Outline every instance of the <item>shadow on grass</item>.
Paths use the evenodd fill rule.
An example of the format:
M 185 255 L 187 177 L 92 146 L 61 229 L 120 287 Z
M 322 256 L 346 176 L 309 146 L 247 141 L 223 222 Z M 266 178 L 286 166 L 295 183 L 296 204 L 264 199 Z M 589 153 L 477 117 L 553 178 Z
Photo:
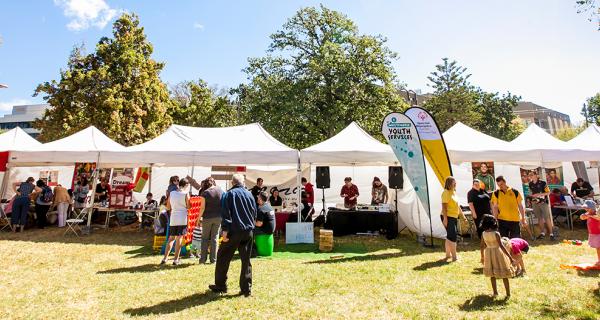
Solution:
M 448 264 L 450 263 L 445 260 L 435 260 L 437 261 L 432 261 L 426 262 L 418 266 L 414 266 L 413 270 L 418 271 L 425 271 L 434 268 L 443 266 Z
M 392 253 L 376 254 L 356 256 L 336 259 L 326 259 L 304 262 L 304 264 L 330 264 L 350 262 L 371 261 L 383 260 L 388 259 L 404 256 L 400 251 L 396 253 Z
M 100 271 L 97 272 L 97 274 L 108 274 L 129 273 L 145 273 L 152 272 L 169 270 L 174 269 L 181 269 L 193 266 L 195 264 L 185 263 L 176 266 L 170 265 L 148 264 L 130 267 L 118 268 Z
M 177 299 L 162 302 L 156 305 L 136 308 L 128 309 L 124 310 L 124 313 L 134 316 L 143 316 L 174 313 L 198 306 L 207 304 L 214 301 L 237 298 L 241 297 L 241 295 L 222 295 L 214 293 L 209 290 L 202 293 L 197 293 L 192 295 Z
M 505 297 L 501 299 L 497 299 L 489 295 L 485 295 L 481 294 L 483 295 L 478 295 L 465 301 L 459 308 L 462 311 L 476 311 L 489 310 L 504 306 L 508 303 L 509 299 Z
M 474 268 L 472 272 L 470 273 L 473 274 L 479 275 L 483 274 L 483 268 L 481 267 L 479 268 Z
M 71 234 L 64 235 L 65 229 L 52 226 L 44 229 L 28 229 L 23 233 L 8 233 L 0 232 L 0 240 L 33 242 L 38 243 L 57 243 L 72 244 L 95 245 L 139 246 L 151 246 L 153 239 L 153 233 L 146 231 L 141 232 L 136 229 L 125 227 L 115 227 L 107 230 L 94 228 L 91 234 L 87 235 L 82 235 L 78 237 Z
M 597 278 L 600 277 L 600 270 L 577 270 L 577 272 L 578 276 L 587 277 Z
M 132 255 L 126 258 L 129 258 L 127 259 L 138 258 L 143 258 L 145 257 L 157 255 L 157 253 L 153 250 L 152 246 L 143 246 L 136 249 L 123 252 L 127 255 Z

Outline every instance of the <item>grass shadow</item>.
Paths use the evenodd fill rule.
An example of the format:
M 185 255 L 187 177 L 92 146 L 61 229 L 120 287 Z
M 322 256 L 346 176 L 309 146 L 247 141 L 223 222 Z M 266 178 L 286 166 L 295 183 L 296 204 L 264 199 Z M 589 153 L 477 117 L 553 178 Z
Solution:
M 124 254 L 128 255 L 132 255 L 126 258 L 130 259 L 137 258 L 142 258 L 150 256 L 154 256 L 158 253 L 153 250 L 152 246 L 142 246 L 142 247 L 124 252 Z
M 578 276 L 587 277 L 597 278 L 600 277 L 600 270 L 577 270 L 577 272 Z
M 472 274 L 479 275 L 483 274 L 483 268 L 481 267 L 479 268 L 474 268 L 472 272 L 470 273 Z
M 148 264 L 130 267 L 118 268 L 100 271 L 97 272 L 97 274 L 107 274 L 130 273 L 145 273 L 175 269 L 181 269 L 193 266 L 194 264 L 185 263 L 175 266 L 170 265 Z
M 214 293 L 209 290 L 201 293 L 197 293 L 192 295 L 177 299 L 162 302 L 155 305 L 129 309 L 124 310 L 124 313 L 134 316 L 142 316 L 166 314 L 174 313 L 198 306 L 207 304 L 216 301 L 226 299 L 231 299 L 241 297 L 240 295 L 222 295 Z
M 400 252 L 396 253 L 374 254 L 368 255 L 364 255 L 348 257 L 336 259 L 326 259 L 304 262 L 304 264 L 331 264 L 349 262 L 373 261 L 395 258 L 403 256 L 404 255 Z
M 509 299 L 505 297 L 501 299 L 497 299 L 489 295 L 485 295 L 481 294 L 483 295 L 478 295 L 465 301 L 459 308 L 462 311 L 468 311 L 466 312 L 475 311 L 479 311 L 496 309 L 496 308 L 504 306 L 508 303 Z
M 435 260 L 437 261 L 432 261 L 426 262 L 418 266 L 414 266 L 413 270 L 418 271 L 425 271 L 434 268 L 450 264 L 445 260 Z

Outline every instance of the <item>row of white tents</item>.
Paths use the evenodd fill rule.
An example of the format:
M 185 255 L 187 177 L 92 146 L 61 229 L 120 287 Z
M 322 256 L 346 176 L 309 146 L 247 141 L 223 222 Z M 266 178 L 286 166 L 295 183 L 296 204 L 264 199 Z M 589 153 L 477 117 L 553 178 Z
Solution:
M 359 202 L 370 202 L 370 184 L 373 176 L 379 176 L 383 181 L 387 180 L 387 165 L 398 165 L 397 160 L 389 146 L 376 140 L 359 127 L 356 123 L 352 123 L 336 135 L 322 142 L 302 150 L 296 150 L 284 145 L 255 123 L 241 126 L 221 128 L 201 128 L 173 125 L 162 134 L 143 144 L 125 147 L 110 139 L 95 127 L 90 127 L 65 138 L 44 144 L 32 138 L 19 128 L 14 129 L 0 135 L 0 151 L 10 151 L 7 179 L 3 179 L 3 191 L 7 189 L 7 183 L 22 179 L 28 174 L 22 168 L 49 168 L 59 166 L 71 166 L 76 162 L 94 162 L 104 168 L 150 166 L 154 168 L 150 192 L 166 189 L 166 175 L 158 174 L 159 168 L 186 168 L 203 167 L 208 169 L 196 171 L 210 174 L 211 165 L 231 165 L 260 166 L 261 170 L 268 168 L 300 172 L 306 167 L 321 165 L 336 166 L 331 170 L 333 187 L 345 176 L 352 176 L 362 192 Z M 495 175 L 504 174 L 516 186 L 520 184 L 519 166 L 532 166 L 557 167 L 563 165 L 566 183 L 574 180 L 574 174 L 567 164 L 573 161 L 600 161 L 600 128 L 592 125 L 571 141 L 565 142 L 558 140 L 534 124 L 513 141 L 507 142 L 484 134 L 459 122 L 443 134 L 455 174 L 459 183 L 459 194 L 466 194 L 471 184 L 471 170 L 468 163 L 475 161 L 495 161 Z M 405 186 L 398 194 L 398 207 L 402 224 L 418 233 L 429 234 L 429 219 L 417 208 L 420 204 L 406 177 Z M 440 208 L 437 200 L 442 189 L 434 179 L 429 179 L 432 216 L 437 216 Z M 338 187 L 325 191 L 326 206 L 339 202 Z M 433 219 L 434 236 L 443 237 L 445 233 L 438 219 Z M 155 181 L 154 176 L 160 177 L 160 181 Z M 316 204 L 316 209 L 320 211 L 320 204 Z M 428 173 L 434 175 L 429 167 Z M 314 171 L 311 176 L 314 182 Z

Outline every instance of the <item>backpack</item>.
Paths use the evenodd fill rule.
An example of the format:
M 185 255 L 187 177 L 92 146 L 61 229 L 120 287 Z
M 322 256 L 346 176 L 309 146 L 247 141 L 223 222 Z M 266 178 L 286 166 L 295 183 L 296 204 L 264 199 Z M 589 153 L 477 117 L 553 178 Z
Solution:
M 518 200 L 519 192 L 517 190 L 513 189 L 512 190 L 514 194 L 516 200 L 517 198 Z M 498 201 L 499 195 L 499 191 L 501 190 L 495 190 L 494 193 L 494 195 Z
M 53 200 L 53 192 L 51 188 L 47 186 L 45 186 L 42 190 L 41 194 L 41 198 L 42 202 L 49 203 L 51 203 Z

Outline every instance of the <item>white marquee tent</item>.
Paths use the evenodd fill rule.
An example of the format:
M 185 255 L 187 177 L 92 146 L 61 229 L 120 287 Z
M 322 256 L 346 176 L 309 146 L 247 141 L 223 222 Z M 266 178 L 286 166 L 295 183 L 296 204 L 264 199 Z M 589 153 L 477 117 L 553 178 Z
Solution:
M 263 165 L 288 164 L 298 165 L 298 151 L 283 144 L 274 138 L 257 123 L 239 126 L 219 128 L 203 128 L 173 125 L 162 134 L 146 143 L 130 147 L 121 152 L 107 152 L 102 155 L 106 162 L 126 164 L 162 166 L 194 166 L 227 165 L 241 165 L 256 164 Z
M 347 127 L 331 138 L 309 147 L 301 150 L 301 163 L 333 165 L 390 165 L 398 162 L 391 148 L 386 144 L 380 142 L 367 133 L 356 123 L 352 122 Z
M 36 140 L 23 130 L 19 127 L 15 128 L 1 134 L 0 135 L 0 151 L 32 150 L 35 150 L 41 146 L 41 143 Z
M 19 150 L 12 152 L 9 161 L 12 166 L 27 166 L 44 164 L 55 165 L 71 165 L 77 162 L 96 162 L 100 165 L 109 165 L 102 157 L 103 152 L 111 152 L 124 151 L 125 147 L 107 137 L 104 133 L 92 126 L 89 127 L 64 138 L 44 144 L 29 150 Z
M 586 150 L 600 151 L 600 128 L 596 124 L 592 124 L 574 138 L 567 142 L 571 147 L 579 149 Z M 599 156 L 597 160 L 600 160 Z

